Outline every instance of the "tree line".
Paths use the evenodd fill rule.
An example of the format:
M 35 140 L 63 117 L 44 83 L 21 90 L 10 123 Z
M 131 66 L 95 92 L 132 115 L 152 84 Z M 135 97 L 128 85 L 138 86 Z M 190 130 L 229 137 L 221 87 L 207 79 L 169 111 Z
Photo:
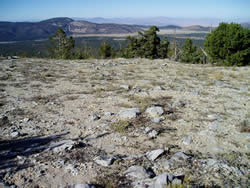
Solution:
M 186 39 L 185 43 L 180 47 L 171 45 L 167 37 L 160 38 L 156 33 L 160 31 L 156 26 L 152 26 L 147 30 L 143 32 L 139 31 L 137 37 L 130 36 L 126 38 L 127 46 L 121 46 L 120 49 L 116 50 L 106 41 L 102 42 L 98 50 L 98 58 L 114 58 L 116 57 L 133 58 L 141 57 L 139 58 L 160 59 L 171 58 L 175 60 L 187 63 L 193 63 L 197 64 L 202 63 L 215 63 L 225 65 L 234 65 L 241 66 L 250 64 L 250 29 L 243 29 L 241 25 L 233 23 L 229 24 L 225 23 L 221 23 L 217 28 L 207 35 L 204 44 L 205 49 L 194 45 L 192 39 Z M 50 42 L 49 52 L 52 58 L 65 59 L 85 59 L 91 57 L 89 48 L 86 46 L 82 49 L 75 49 L 75 42 L 72 37 L 67 37 L 64 31 L 60 27 L 56 34 L 49 38 Z

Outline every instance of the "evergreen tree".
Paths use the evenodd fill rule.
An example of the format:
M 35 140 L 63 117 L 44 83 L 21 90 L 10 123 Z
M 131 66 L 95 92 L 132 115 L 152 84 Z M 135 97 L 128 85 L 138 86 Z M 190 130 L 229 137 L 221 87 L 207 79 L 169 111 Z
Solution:
M 158 50 L 158 54 L 159 58 L 162 58 L 163 59 L 168 57 L 169 45 L 170 44 L 167 38 L 168 37 L 164 37 L 160 42 L 160 45 Z
M 62 28 L 59 28 L 54 36 L 49 38 L 50 42 L 50 46 L 49 51 L 52 57 L 55 58 L 64 59 L 68 59 L 73 57 L 73 52 L 75 44 L 75 42 L 72 37 L 67 38 L 66 34 L 63 30 Z
M 224 23 L 220 23 L 219 27 L 213 31 L 209 34 L 208 34 L 204 43 L 205 49 L 214 62 L 222 62 L 223 64 L 230 65 L 238 65 L 240 66 L 245 65 L 249 65 L 250 63 L 250 29 L 246 28 L 245 29 L 239 24 L 232 23 L 230 24 Z
M 197 48 L 193 43 L 191 39 L 186 39 L 186 40 L 183 46 L 182 45 L 181 54 L 180 60 L 181 58 L 181 62 L 190 63 L 202 63 L 203 61 L 203 55 L 200 49 L 197 49 Z
M 108 58 L 112 56 L 112 49 L 110 45 L 105 41 L 101 44 L 101 45 L 99 49 L 99 56 L 102 58 Z

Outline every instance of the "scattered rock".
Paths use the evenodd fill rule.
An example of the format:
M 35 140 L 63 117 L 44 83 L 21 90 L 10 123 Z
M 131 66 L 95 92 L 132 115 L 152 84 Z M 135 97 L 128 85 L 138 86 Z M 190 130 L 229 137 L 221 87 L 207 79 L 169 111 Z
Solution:
M 174 160 L 175 161 L 181 162 L 190 158 L 192 157 L 182 152 L 178 152 L 176 153 L 172 156 L 170 160 Z
M 100 116 L 96 114 L 94 114 L 89 118 L 93 121 L 95 121 L 100 119 Z
M 165 152 L 163 149 L 156 149 L 158 150 L 154 150 L 150 152 L 146 153 L 147 158 L 152 161 L 156 160 L 157 158 Z
M 185 136 L 183 139 L 182 143 L 186 145 L 188 145 L 192 143 L 193 141 L 191 136 Z
M 89 184 L 76 184 L 74 185 L 70 185 L 63 188 L 96 188 L 96 186 Z
M 56 153 L 59 152 L 65 151 L 66 150 L 70 150 L 74 147 L 76 143 L 74 141 L 70 140 L 61 140 L 63 141 L 56 142 L 52 142 L 49 147 L 49 149 Z
M 136 179 L 144 179 L 153 177 L 154 175 L 151 171 L 147 171 L 144 167 L 140 166 L 132 166 L 130 167 L 123 173 L 127 174 L 125 175 Z
M 128 108 L 130 109 L 121 110 L 119 113 L 119 117 L 123 119 L 132 119 L 137 117 L 140 113 L 140 112 L 139 108 Z
M 17 131 L 15 131 L 13 132 L 9 135 L 13 138 L 17 137 L 21 134 Z
M 155 123 L 160 123 L 160 122 L 165 120 L 165 117 L 163 116 L 159 117 L 156 117 L 151 121 Z
M 130 90 L 132 88 L 128 85 L 120 85 L 120 88 L 127 90 Z
M 164 112 L 163 108 L 159 106 L 153 106 L 151 107 L 150 107 L 146 109 L 146 113 L 147 113 L 152 117 L 156 117 L 161 116 Z
M 144 133 L 145 131 L 145 134 L 149 133 L 152 129 L 153 128 L 147 127 L 146 126 Z
M 116 159 L 116 157 L 114 156 L 106 156 L 100 157 L 100 156 L 94 159 L 94 161 L 98 164 L 102 166 L 106 166 L 105 167 L 112 165 L 113 163 Z
M 215 114 L 211 114 L 207 116 L 209 121 L 214 121 L 220 118 L 219 115 Z
M 24 117 L 23 122 L 26 123 L 31 120 L 29 118 L 25 118 Z
M 104 116 L 108 116 L 109 117 L 114 115 L 114 113 L 110 112 L 104 112 Z
M 166 89 L 161 86 L 156 86 L 152 89 L 155 91 L 162 91 Z
M 178 152 L 174 154 L 170 159 L 163 162 L 163 166 L 165 169 L 169 169 L 177 165 L 178 164 L 184 164 L 187 159 L 191 158 L 191 156 L 189 156 L 182 152 Z
M 65 169 L 71 172 L 73 176 L 74 174 L 74 176 L 78 175 L 78 171 L 74 165 L 70 164 L 69 163 L 66 167 L 65 165 Z
M 149 134 L 148 134 L 150 138 L 155 138 L 159 133 L 159 132 L 155 130 L 151 130 L 153 131 L 149 132 Z
M 164 173 L 154 178 L 155 180 L 154 187 L 157 188 L 165 188 L 166 186 L 167 185 L 171 183 L 173 179 L 173 175 L 168 173 Z

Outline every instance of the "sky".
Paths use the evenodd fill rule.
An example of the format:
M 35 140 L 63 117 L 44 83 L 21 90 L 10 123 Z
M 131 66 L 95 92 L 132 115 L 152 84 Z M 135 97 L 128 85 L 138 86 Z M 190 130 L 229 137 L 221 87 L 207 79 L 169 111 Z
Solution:
M 89 18 L 94 17 L 117 18 L 133 17 L 136 18 L 155 17 L 160 16 L 178 18 L 208 18 L 231 19 L 246 19 L 250 20 L 250 0 L 0 0 L 0 21 L 36 21 L 56 17 L 72 17 Z

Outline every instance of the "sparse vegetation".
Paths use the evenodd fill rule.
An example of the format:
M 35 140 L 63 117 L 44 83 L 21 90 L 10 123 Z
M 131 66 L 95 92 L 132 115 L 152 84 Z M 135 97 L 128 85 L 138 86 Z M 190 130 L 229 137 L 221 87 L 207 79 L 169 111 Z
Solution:
M 120 120 L 120 121 L 115 122 L 110 125 L 111 130 L 115 130 L 113 131 L 118 132 L 121 134 L 125 134 L 131 124 L 129 121 Z

